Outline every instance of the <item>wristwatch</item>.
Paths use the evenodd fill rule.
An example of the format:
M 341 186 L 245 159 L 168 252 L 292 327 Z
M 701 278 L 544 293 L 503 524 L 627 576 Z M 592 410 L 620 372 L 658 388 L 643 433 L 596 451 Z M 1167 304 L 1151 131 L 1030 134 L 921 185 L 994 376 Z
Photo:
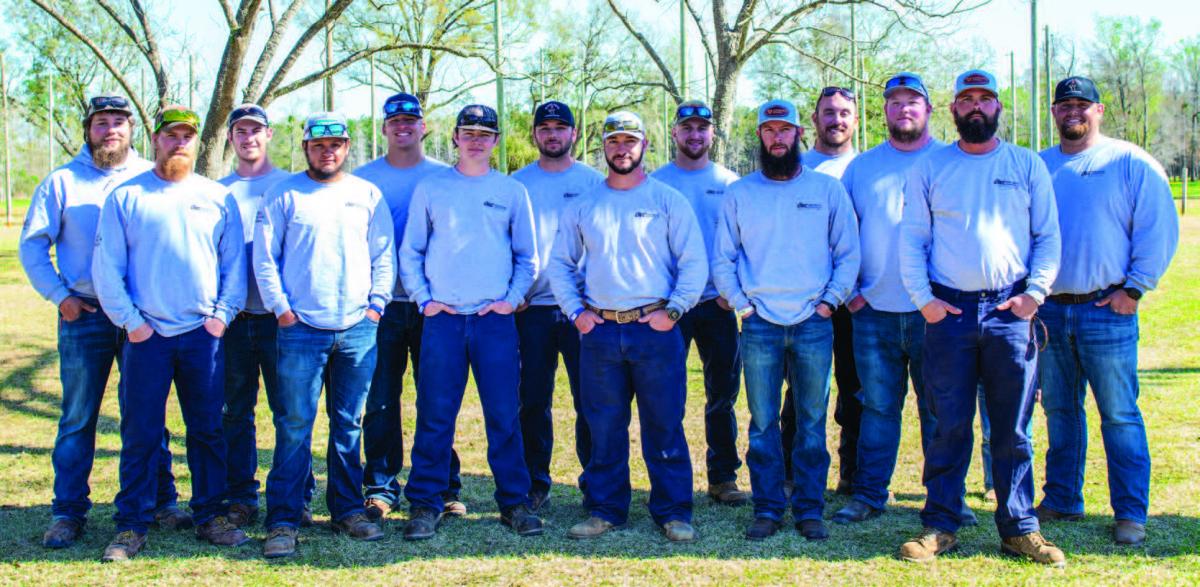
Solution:
M 1128 297 L 1135 301 L 1140 300 L 1143 295 L 1142 291 L 1136 288 L 1127 286 L 1122 288 L 1124 292 L 1128 295 Z
M 679 310 L 673 307 L 667 307 L 666 310 L 668 318 L 673 322 L 677 322 L 681 318 L 682 314 Z

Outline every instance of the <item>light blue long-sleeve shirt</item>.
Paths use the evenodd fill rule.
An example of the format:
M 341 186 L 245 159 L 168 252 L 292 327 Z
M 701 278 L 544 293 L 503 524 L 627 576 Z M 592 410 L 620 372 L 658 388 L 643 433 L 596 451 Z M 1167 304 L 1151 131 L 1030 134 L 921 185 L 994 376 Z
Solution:
M 306 325 L 323 330 L 346 330 L 363 319 L 370 304 L 386 307 L 394 286 L 394 246 L 391 216 L 381 193 L 374 184 L 352 175 L 343 175 L 340 180 L 330 183 L 316 182 L 304 172 L 299 172 L 269 188 L 256 222 L 253 261 L 255 274 L 265 307 L 278 317 L 290 310 Z
M 292 175 L 284 170 L 274 168 L 266 174 L 253 177 L 243 177 L 234 172 L 217 181 L 229 189 L 236 201 L 244 234 L 247 265 L 247 295 L 244 307 L 245 311 L 254 314 L 269 314 L 263 303 L 257 285 L 252 261 L 255 221 L 258 212 L 261 208 L 264 195 L 270 187 Z
M 803 166 L 840 180 L 848 166 L 857 156 L 858 152 L 854 150 L 837 155 L 829 155 L 811 149 L 802 153 L 801 158 Z
M 505 301 L 516 307 L 524 302 L 526 294 L 535 281 L 539 261 L 531 204 L 523 184 L 493 169 L 483 176 L 467 176 L 452 167 L 431 175 L 418 183 L 413 195 L 403 241 L 399 253 L 402 280 L 413 301 L 422 306 L 431 300 L 443 303 L 462 315 L 476 313 L 492 302 Z
M 431 174 L 446 169 L 449 165 L 427 156 L 419 164 L 406 168 L 399 168 L 392 165 L 383 156 L 355 169 L 354 174 L 374 184 L 378 187 L 387 203 L 393 222 L 394 238 L 397 248 L 403 240 L 410 202 L 417 183 Z M 392 296 L 392 301 L 406 302 L 411 300 L 404 288 L 397 265 L 395 285 Z
M 1179 223 L 1167 177 L 1161 165 L 1143 150 L 1127 142 L 1106 137 L 1096 145 L 1074 155 L 1063 154 L 1057 145 L 1039 153 L 1047 165 L 1053 181 L 1063 245 L 1061 265 L 1052 289 L 1053 293 L 1083 294 L 1121 283 L 1145 292 L 1154 289 L 1172 259 L 1179 242 Z
M 900 246 L 901 276 L 912 302 L 920 309 L 934 299 L 930 281 L 963 291 L 997 290 L 1026 279 L 1026 293 L 1042 304 L 1057 274 L 1061 244 L 1056 208 L 1050 177 L 1042 160 L 1032 151 L 1003 142 L 987 154 L 975 155 L 963 152 L 956 142 L 931 152 L 914 166 L 906 183 Z
M 718 289 L 734 308 L 740 311 L 752 306 L 759 316 L 772 323 L 785 326 L 799 323 L 810 317 L 822 301 L 836 307 L 846 301 L 858 274 L 860 260 L 858 233 L 852 204 L 839 180 L 806 167 L 799 175 L 787 181 L 770 180 L 760 171 L 744 177 L 731 185 L 727 192 L 712 258 L 712 273 Z
M 666 300 L 669 307 L 684 313 L 698 302 L 707 281 L 707 256 L 699 226 L 690 203 L 676 190 L 652 177 L 630 190 L 616 190 L 602 183 L 565 210 L 561 218 L 554 256 L 548 270 L 554 294 L 565 315 L 571 316 L 584 309 L 585 304 L 601 309 L 623 311 Z
M 512 177 L 522 183 L 527 189 L 533 210 L 540 264 L 537 277 L 526 298 L 530 305 L 541 306 L 557 306 L 546 271 L 552 257 L 554 243 L 562 211 L 565 207 L 603 181 L 604 177 L 601 173 L 582 163 L 576 162 L 566 170 L 559 172 L 546 172 L 535 161 L 514 173 Z
M 672 162 L 655 171 L 651 176 L 676 189 L 688 199 L 697 217 L 705 245 L 705 251 L 711 253 L 726 190 L 729 185 L 739 178 L 735 173 L 721 165 L 712 163 L 702 169 L 693 171 L 685 170 Z M 702 302 L 716 298 L 719 294 L 710 276 L 700 300 Z
M 40 183 L 34 192 L 26 216 L 19 243 L 19 259 L 35 291 L 57 306 L 71 294 L 94 298 L 96 294 L 91 269 L 96 233 L 102 207 L 112 189 L 134 176 L 152 168 L 153 164 L 131 151 L 122 165 L 109 169 L 98 168 L 93 163 L 90 148 L 86 145 L 71 161 L 55 170 Z M 52 246 L 58 267 L 51 259 Z
M 941 141 L 931 140 L 916 151 L 902 151 L 885 142 L 861 154 L 847 166 L 841 179 L 853 203 L 858 220 L 861 255 L 861 262 L 856 289 L 850 296 L 861 294 L 873 309 L 888 312 L 909 312 L 917 310 L 910 299 L 900 275 L 899 244 L 906 180 L 913 165 L 923 157 L 934 150 L 946 146 Z
M 141 173 L 113 190 L 103 207 L 95 243 L 92 272 L 99 301 L 112 323 L 131 332 L 147 322 L 155 332 L 164 337 L 177 336 L 201 326 L 210 316 L 230 325 L 246 298 L 246 262 L 243 230 L 236 202 L 225 186 L 193 173 L 177 183 L 164 180 L 152 170 Z

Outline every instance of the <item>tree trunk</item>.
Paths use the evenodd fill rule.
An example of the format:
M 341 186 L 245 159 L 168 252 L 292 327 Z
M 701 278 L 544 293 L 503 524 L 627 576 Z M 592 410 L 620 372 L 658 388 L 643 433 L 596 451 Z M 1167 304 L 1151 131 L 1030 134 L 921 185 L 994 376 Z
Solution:
M 720 62 L 715 77 L 715 84 L 711 106 L 716 120 L 715 131 L 716 136 L 711 150 L 713 159 L 723 164 L 727 164 L 728 149 L 736 105 L 737 80 L 742 67 L 741 63 L 731 60 Z
M 200 150 L 195 171 L 207 177 L 216 178 L 224 175 L 229 166 L 232 154 L 225 137 L 225 117 L 233 108 L 244 62 L 251 40 L 260 4 L 254 1 L 241 16 L 240 26 L 230 30 L 229 35 L 216 77 L 212 95 L 200 138 Z

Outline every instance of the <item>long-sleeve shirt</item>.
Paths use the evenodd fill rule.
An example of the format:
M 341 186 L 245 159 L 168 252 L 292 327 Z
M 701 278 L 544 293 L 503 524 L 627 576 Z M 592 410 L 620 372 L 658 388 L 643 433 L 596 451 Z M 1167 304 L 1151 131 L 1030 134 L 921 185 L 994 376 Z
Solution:
M 532 209 L 525 187 L 519 182 L 493 169 L 481 176 L 467 176 L 452 167 L 431 175 L 418 183 L 412 198 L 403 241 L 399 253 L 402 280 L 413 301 L 422 306 L 431 300 L 443 303 L 462 314 L 475 314 L 492 302 L 507 301 L 515 307 L 523 303 L 527 292 L 534 282 L 539 264 Z
M 290 310 L 306 325 L 323 330 L 344 330 L 362 321 L 370 304 L 386 307 L 394 286 L 394 247 L 391 217 L 385 201 L 375 184 L 349 174 L 330 184 L 313 180 L 304 172 L 299 172 L 269 188 L 256 222 L 253 261 L 255 274 L 265 307 L 278 317 Z
M 571 316 L 584 309 L 585 304 L 601 309 L 623 311 L 666 300 L 670 307 L 682 313 L 693 307 L 698 301 L 707 281 L 707 257 L 699 226 L 691 206 L 682 194 L 656 179 L 648 178 L 629 190 L 612 189 L 604 182 L 566 209 L 561 218 L 554 256 L 549 268 L 551 286 L 564 314 Z
M 858 152 L 854 150 L 834 156 L 828 155 L 812 149 L 802 153 L 801 158 L 804 167 L 836 178 L 841 179 L 848 166 L 857 156 Z
M 914 165 L 906 184 L 900 246 L 901 276 L 912 302 L 920 309 L 934 299 L 930 281 L 963 291 L 997 290 L 1026 279 L 1026 293 L 1042 304 L 1057 274 L 1061 244 L 1055 202 L 1050 177 L 1042 160 L 1031 151 L 1003 142 L 986 154 L 976 155 L 963 152 L 957 142 L 933 151 Z
M 712 162 L 703 169 L 692 171 L 684 170 L 672 162 L 655 171 L 651 176 L 678 190 L 689 200 L 699 223 L 705 246 L 705 251 L 711 253 L 723 202 L 727 187 L 739 178 L 735 173 L 721 165 Z M 716 298 L 719 294 L 710 276 L 700 300 L 702 302 Z
M 243 230 L 236 202 L 225 186 L 193 173 L 178 182 L 166 181 L 151 170 L 136 176 L 114 190 L 103 206 L 95 243 L 92 272 L 99 301 L 112 323 L 130 332 L 147 323 L 162 337 L 176 336 L 201 326 L 206 318 L 214 317 L 229 325 L 245 303 L 247 274 Z
M 722 296 L 738 311 L 752 306 L 760 317 L 777 325 L 793 325 L 808 319 L 821 301 L 836 307 L 846 301 L 858 274 L 860 260 L 858 233 L 852 204 L 841 183 L 833 177 L 805 168 L 798 176 L 786 181 L 770 180 L 760 171 L 744 177 L 731 185 L 727 192 L 712 260 L 713 278 Z
M 557 304 L 552 291 L 546 271 L 552 257 L 555 238 L 558 230 L 560 216 L 565 207 L 604 180 L 604 176 L 587 165 L 577 162 L 566 170 L 559 172 L 546 172 L 535 161 L 514 173 L 512 177 L 522 183 L 527 188 L 533 211 L 539 257 L 538 275 L 526 298 L 530 305 L 541 306 L 552 306 Z
M 107 169 L 95 167 L 90 149 L 86 144 L 73 160 L 56 169 L 41 182 L 34 192 L 26 216 L 19 243 L 19 259 L 34 289 L 57 306 L 71 294 L 94 298 L 96 294 L 91 269 L 96 233 L 102 207 L 112 189 L 134 176 L 150 169 L 154 165 L 131 151 L 122 165 Z M 58 268 L 49 253 L 53 246 Z
M 900 275 L 899 242 L 906 180 L 913 165 L 927 154 L 946 145 L 938 140 L 932 140 L 916 151 L 902 151 L 885 142 L 861 154 L 848 165 L 842 177 L 843 184 L 852 200 L 858 218 L 861 255 L 861 261 L 856 290 L 852 295 L 861 294 L 873 309 L 888 312 L 909 312 L 917 310 L 910 299 Z
M 417 183 L 429 175 L 447 168 L 447 164 L 435 159 L 427 157 L 416 165 L 406 168 L 398 168 L 387 162 L 386 157 L 380 157 L 356 169 L 354 174 L 374 184 L 378 187 L 387 203 L 393 222 L 394 240 L 398 248 L 403 239 L 411 199 Z M 392 301 L 406 302 L 411 300 L 404 288 L 397 263 L 395 285 L 392 296 Z
M 1121 282 L 1145 292 L 1154 289 L 1175 253 L 1179 239 L 1179 223 L 1167 177 L 1160 164 L 1143 150 L 1125 141 L 1105 137 L 1100 143 L 1074 155 L 1063 154 L 1057 145 L 1040 153 L 1052 177 L 1058 210 L 1064 252 L 1058 275 L 1052 287 L 1053 293 L 1086 294 Z
M 259 293 L 252 263 L 255 218 L 262 205 L 264 193 L 276 183 L 292 175 L 284 170 L 276 168 L 261 176 L 245 177 L 232 173 L 218 181 L 229 189 L 236 201 L 244 234 L 247 272 L 247 295 L 243 310 L 253 314 L 265 314 L 270 313 L 263 304 Z

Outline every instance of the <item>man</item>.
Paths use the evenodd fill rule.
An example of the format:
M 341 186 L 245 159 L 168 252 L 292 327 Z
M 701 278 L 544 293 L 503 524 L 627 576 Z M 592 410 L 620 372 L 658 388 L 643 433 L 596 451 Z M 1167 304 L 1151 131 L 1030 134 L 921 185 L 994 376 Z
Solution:
M 1144 294 L 1154 289 L 1173 257 L 1179 238 L 1178 220 L 1167 178 L 1161 165 L 1139 147 L 1101 134 L 1105 106 L 1092 80 L 1079 76 L 1066 78 L 1057 85 L 1052 110 L 1062 143 L 1041 152 L 1053 180 L 1065 256 L 1040 316 L 1047 328 L 1049 341 L 1039 368 L 1048 428 L 1045 495 L 1036 513 L 1041 521 L 1081 519 L 1084 511 L 1083 483 L 1088 432 L 1084 407 L 1086 384 L 1092 389 L 1101 418 L 1111 504 L 1116 522 L 1113 535 L 1117 544 L 1138 545 L 1145 541 L 1150 479 L 1150 458 L 1144 422 L 1137 404 L 1139 389 L 1137 370 L 1138 304 Z
M 397 270 L 392 297 L 379 326 L 377 340 L 378 358 L 367 399 L 362 426 L 365 458 L 364 491 L 367 517 L 373 520 L 380 520 L 396 508 L 401 498 L 401 487 L 397 478 L 404 465 L 404 451 L 401 396 L 404 374 L 411 356 L 414 381 L 418 380 L 422 318 L 416 304 L 408 297 Z M 387 141 L 387 151 L 385 155 L 358 168 L 354 174 L 372 183 L 380 189 L 391 213 L 396 243 L 402 242 L 413 190 L 420 180 L 447 167 L 443 162 L 425 156 L 422 146 L 426 131 L 421 104 L 414 95 L 399 93 L 388 98 L 383 106 L 382 132 Z M 446 515 L 466 516 L 466 507 L 457 496 L 461 489 L 459 457 L 452 448 L 448 489 L 443 497 Z
M 264 544 L 264 557 L 273 558 L 294 555 L 298 528 L 303 519 L 305 488 L 311 469 L 312 430 L 323 385 L 327 382 L 326 408 L 329 418 L 327 503 L 335 530 L 357 540 L 374 541 L 385 536 L 379 526 L 366 517 L 362 493 L 361 416 L 376 362 L 377 328 L 394 286 L 394 251 L 391 215 L 380 191 L 373 184 L 342 171 L 351 143 L 345 118 L 334 112 L 319 112 L 305 120 L 303 145 L 309 168 L 270 187 L 257 218 L 253 257 L 255 274 L 265 308 L 277 316 L 278 380 L 281 401 L 274 411 L 276 438 L 274 460 L 266 485 L 268 537 Z
M 748 540 L 762 540 L 778 532 L 787 507 L 784 492 L 784 459 L 793 459 L 795 486 L 790 497 L 796 529 L 808 540 L 824 540 L 829 534 L 822 520 L 830 457 L 826 449 L 826 419 L 833 346 L 831 318 L 835 309 L 846 301 L 853 287 L 859 264 L 858 232 L 851 203 L 839 181 L 801 166 L 799 154 L 799 122 L 794 104 L 783 100 L 770 100 L 759 107 L 757 135 L 760 142 L 760 171 L 742 178 L 728 188 L 711 260 L 714 283 L 742 319 L 741 345 L 750 415 L 748 462 L 756 517 L 745 533 Z M 797 424 L 793 453 L 784 456 L 779 437 L 780 390 L 785 374 L 789 381 Z
M 898 248 L 906 178 L 913 165 L 932 151 L 945 145 L 929 136 L 928 124 L 932 109 L 924 83 L 918 75 L 902 71 L 887 82 L 883 93 L 885 118 L 889 134 L 888 140 L 860 155 L 847 166 L 841 179 L 854 205 L 859 224 L 861 263 L 856 288 L 846 306 L 853 319 L 855 365 L 862 382 L 862 433 L 858 439 L 857 468 L 852 480 L 853 499 L 832 518 L 839 523 L 860 522 L 880 515 L 886 507 L 901 438 L 901 415 L 907 390 L 906 379 L 910 379 L 917 396 L 923 452 L 933 435 L 934 420 L 926 405 L 922 375 L 922 345 L 926 323 L 911 302 L 900 278 Z
M 899 249 L 901 277 L 910 298 L 927 322 L 922 354 L 925 390 L 937 420 L 934 437 L 926 452 L 924 478 L 928 498 L 921 514 L 924 531 L 901 547 L 898 556 L 907 561 L 928 562 L 956 545 L 965 488 L 964 481 L 972 450 L 972 428 L 978 384 L 982 383 L 992 428 L 993 475 L 997 494 L 996 521 L 1004 552 L 1058 567 L 1066 565 L 1063 552 L 1042 537 L 1033 509 L 1032 450 L 1026 427 L 1034 406 L 1037 347 L 1032 320 L 1057 273 L 1060 243 L 1054 199 L 1046 166 L 1031 152 L 997 140 L 995 133 L 1003 110 L 992 74 L 973 69 L 958 76 L 951 111 L 960 136 L 958 142 L 930 153 L 916 163 L 907 180 Z
M 734 409 L 740 384 L 741 363 L 738 348 L 737 322 L 726 300 L 719 295 L 710 277 L 698 305 L 680 318 L 679 327 L 684 339 L 685 356 L 694 338 L 703 364 L 706 399 L 704 411 L 707 446 L 706 459 L 709 497 L 715 502 L 730 505 L 743 505 L 749 500 L 749 495 L 736 487 L 737 470 L 741 465 L 736 446 L 738 428 Z M 737 175 L 708 157 L 714 135 L 711 109 L 702 101 L 692 100 L 679 104 L 671 134 L 676 147 L 674 160 L 656 171 L 650 176 L 676 189 L 687 197 L 698 219 L 706 250 L 711 250 L 721 205 L 727 186 L 738 179 Z
M 575 451 L 582 468 L 586 470 L 590 446 L 590 437 L 585 419 L 580 410 L 579 385 L 579 337 L 577 331 L 558 306 L 545 273 L 549 261 L 563 208 L 602 181 L 604 176 L 588 166 L 573 159 L 572 149 L 577 138 L 573 113 L 563 102 L 550 101 L 539 105 L 534 114 L 532 139 L 539 152 L 537 160 L 512 175 L 527 188 L 533 210 L 540 264 L 536 280 L 516 314 L 521 362 L 520 383 L 520 418 L 525 458 L 531 477 L 530 507 L 536 512 L 548 503 L 551 486 L 549 470 L 553 446 L 553 422 L 551 410 L 558 359 L 561 353 L 575 410 Z M 586 490 L 586 481 L 581 474 L 578 481 L 582 492 Z
M 224 402 L 224 350 L 221 338 L 246 299 L 246 263 L 243 232 L 236 202 L 225 186 L 192 173 L 198 144 L 199 116 L 178 106 L 165 108 L 156 117 L 153 135 L 155 166 L 117 187 L 103 205 L 91 268 L 99 303 L 113 324 L 126 331 L 120 399 L 121 419 L 120 490 L 115 499 L 117 535 L 105 550 L 102 561 L 125 561 L 143 549 L 159 480 L 160 459 L 165 458 L 162 443 L 167 398 L 173 382 L 186 425 L 187 462 L 192 476 L 192 497 L 189 503 L 195 518 L 197 536 L 214 544 L 236 546 L 250 539 L 226 519 L 226 450 L 221 427 L 221 409 Z
M 631 401 L 637 399 L 644 456 L 651 484 L 648 506 L 653 520 L 671 542 L 693 542 L 691 462 L 682 422 L 686 397 L 686 355 L 677 321 L 700 299 L 707 277 L 703 238 L 691 206 L 682 194 L 646 174 L 641 162 L 647 145 L 642 119 L 629 111 L 610 114 L 604 122 L 602 140 L 609 171 L 606 180 L 564 211 L 549 272 L 556 300 L 580 333 L 580 392 L 583 412 L 591 432 L 592 448 L 585 473 L 587 484 L 584 501 L 591 517 L 569 529 L 568 538 L 589 539 L 625 525 L 631 500 L 628 458 Z
M 518 337 L 513 314 L 533 284 L 539 263 L 530 201 L 523 185 L 490 167 L 489 157 L 501 138 L 496 110 L 486 106 L 470 105 L 458 112 L 453 138 L 459 157 L 454 166 L 423 178 L 414 191 L 399 257 L 404 286 L 425 317 L 422 334 L 421 377 L 417 384 L 417 421 L 412 453 L 412 466 L 405 492 L 412 513 L 404 534 L 406 540 L 432 539 L 442 518 L 456 421 L 466 386 L 469 371 L 473 372 L 482 407 L 487 436 L 487 457 L 496 485 L 495 497 L 503 523 L 521 536 L 541 535 L 543 523 L 529 508 L 530 480 L 524 457 L 519 417 L 519 368 Z
M 110 321 L 97 301 L 91 268 L 100 209 L 114 187 L 154 166 L 129 148 L 134 125 L 130 101 L 119 95 L 98 95 L 89 99 L 83 123 L 86 144 L 72 161 L 52 172 L 34 191 L 20 239 L 19 258 L 35 290 L 59 308 L 58 328 L 62 406 L 52 457 L 55 478 L 51 522 L 42 539 L 45 548 L 69 547 L 83 534 L 90 505 L 88 480 L 94 460 L 96 429 L 100 406 L 114 359 L 120 368 L 124 332 Z M 190 527 L 192 518 L 176 506 L 176 494 L 168 445 L 169 435 L 164 431 L 158 474 L 155 520 L 161 528 Z M 56 262 L 51 259 L 50 248 L 54 249 Z
M 253 523 L 258 515 L 258 482 L 255 478 L 258 466 L 254 412 L 258 397 L 260 372 L 271 407 L 278 406 L 276 328 L 274 317 L 263 305 L 251 264 L 247 263 L 247 295 L 244 308 L 227 330 L 225 337 L 225 403 L 222 420 L 227 452 L 229 521 L 240 527 Z M 231 191 L 237 203 L 244 234 L 247 259 L 252 256 L 255 219 L 266 190 L 291 174 L 273 166 L 267 152 L 273 133 L 266 112 L 259 105 L 246 103 L 233 108 L 227 119 L 227 136 L 238 160 L 236 171 L 218 181 Z M 305 503 L 310 503 L 315 487 L 315 481 L 310 474 Z M 311 524 L 311 510 L 306 507 L 305 514 Z

